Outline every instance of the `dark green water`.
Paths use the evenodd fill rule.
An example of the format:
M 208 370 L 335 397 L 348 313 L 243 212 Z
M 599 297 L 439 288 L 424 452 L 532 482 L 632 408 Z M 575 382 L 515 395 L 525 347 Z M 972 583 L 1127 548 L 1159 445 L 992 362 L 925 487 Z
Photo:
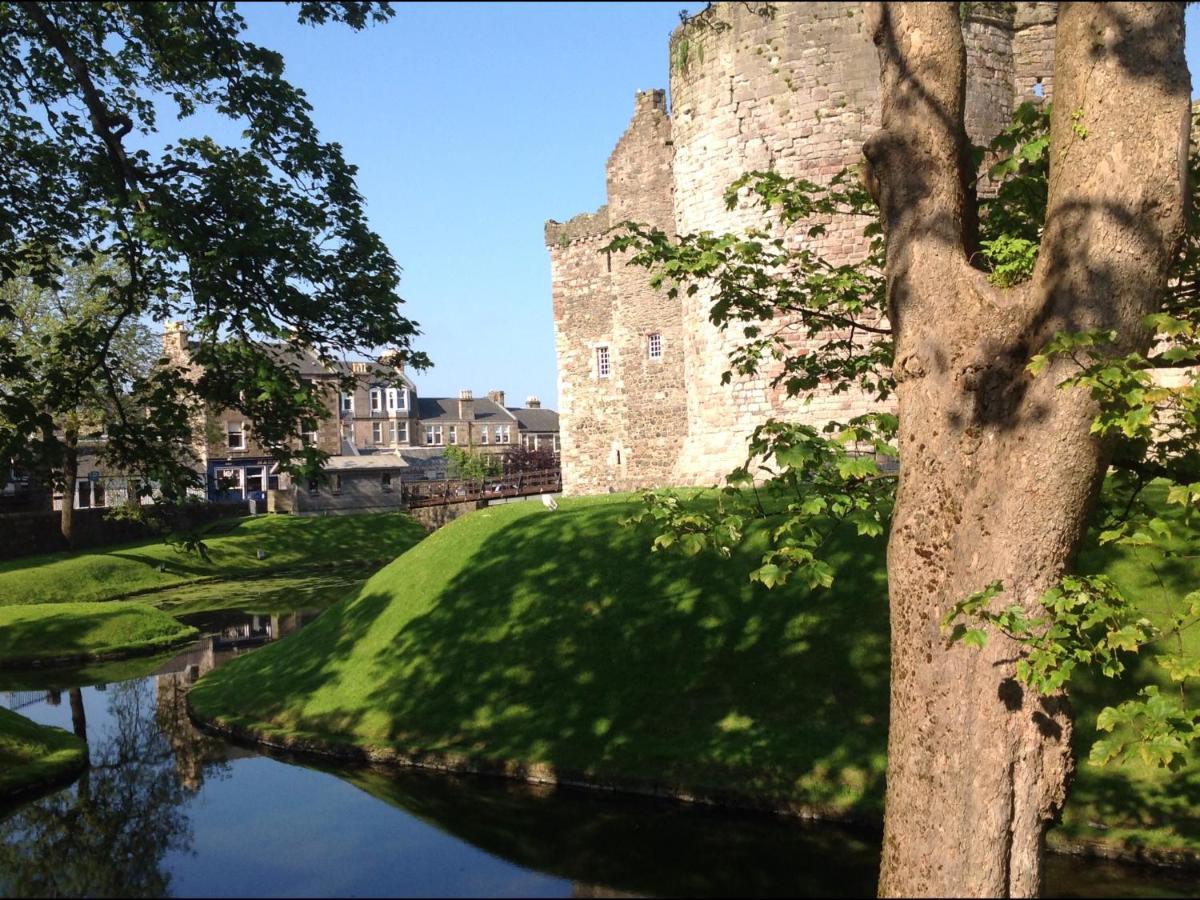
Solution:
M 860 896 L 873 894 L 878 858 L 877 838 L 831 827 L 574 789 L 541 789 L 496 779 L 450 777 L 411 771 L 318 767 L 287 757 L 269 756 L 196 732 L 187 719 L 183 698 L 195 678 L 227 659 L 302 626 L 313 614 L 203 612 L 195 620 L 211 637 L 180 655 L 66 672 L 21 674 L 0 682 L 0 703 L 35 720 L 86 734 L 92 766 L 74 785 L 0 812 L 0 892 L 9 895 L 233 896 L 338 895 L 465 896 Z M 1050 863 L 1047 889 L 1052 896 L 1199 896 L 1195 877 L 1055 856 Z

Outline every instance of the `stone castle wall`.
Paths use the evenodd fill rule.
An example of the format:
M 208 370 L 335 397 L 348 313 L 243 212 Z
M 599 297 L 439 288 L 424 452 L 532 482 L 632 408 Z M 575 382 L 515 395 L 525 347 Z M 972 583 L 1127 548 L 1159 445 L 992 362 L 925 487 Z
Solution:
M 608 227 L 632 218 L 674 233 L 741 231 L 764 220 L 761 212 L 748 207 L 726 210 L 723 190 L 744 171 L 769 169 L 822 182 L 861 159 L 861 145 L 879 125 L 879 64 L 859 3 L 774 4 L 772 15 L 761 15 L 762 4 L 719 3 L 679 29 L 671 38 L 671 116 L 660 91 L 638 93 L 633 121 L 608 162 L 608 207 L 562 224 L 548 222 L 545 237 L 551 254 L 565 491 L 574 494 L 660 485 L 714 483 L 745 459 L 746 436 L 768 416 L 819 424 L 848 418 L 873 408 L 867 396 L 819 393 L 809 403 L 789 399 L 771 384 L 772 370 L 722 385 L 728 355 L 740 336 L 739 326 L 723 332 L 708 321 L 712 296 L 703 292 L 673 300 L 647 286 L 647 272 L 601 252 Z M 1054 4 L 975 3 L 963 27 L 968 56 L 967 125 L 971 140 L 983 144 L 1008 122 L 1015 103 L 1049 92 L 1052 77 Z M 834 263 L 853 262 L 866 252 L 860 222 L 836 221 L 811 246 Z M 653 330 L 663 334 L 664 357 L 650 364 L 645 337 Z M 598 378 L 595 348 L 609 346 L 612 375 Z

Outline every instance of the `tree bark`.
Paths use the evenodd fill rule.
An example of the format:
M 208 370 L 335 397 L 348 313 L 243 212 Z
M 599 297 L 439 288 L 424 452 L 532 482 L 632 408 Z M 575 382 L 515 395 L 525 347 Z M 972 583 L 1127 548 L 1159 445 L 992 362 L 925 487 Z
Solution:
M 73 516 L 78 470 L 78 428 L 69 423 L 64 429 L 63 497 L 61 509 L 60 532 L 68 548 L 73 547 Z
M 1061 361 L 1035 380 L 1023 370 L 1029 358 L 1060 330 L 1115 329 L 1122 352 L 1147 347 L 1151 336 L 1140 323 L 1155 308 L 1183 228 L 1191 88 L 1183 53 L 1182 4 L 1062 4 L 1058 22 L 1048 212 L 1033 282 L 1008 290 L 995 288 L 967 260 L 974 206 L 963 117 L 966 54 L 956 4 L 870 4 L 868 22 L 882 62 L 882 129 L 864 146 L 870 184 L 880 204 L 886 234 L 889 313 L 895 334 L 902 467 L 888 553 L 892 662 L 885 834 L 879 890 L 883 896 L 1035 896 L 1039 893 L 1045 829 L 1062 809 L 1072 769 L 1070 712 L 1065 697 L 1039 698 L 1013 678 L 1018 646 L 994 633 L 984 650 L 945 644 L 939 623 L 952 604 L 998 579 L 1005 585 L 997 606 L 1017 602 L 1031 610 L 1072 564 L 1106 468 L 1104 448 L 1089 432 L 1095 409 L 1085 393 L 1055 387 L 1070 371 Z

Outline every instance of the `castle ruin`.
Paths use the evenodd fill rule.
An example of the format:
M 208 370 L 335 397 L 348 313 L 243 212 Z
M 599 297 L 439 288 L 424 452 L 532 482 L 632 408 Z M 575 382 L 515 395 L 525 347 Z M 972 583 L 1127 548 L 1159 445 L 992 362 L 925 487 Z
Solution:
M 632 124 L 618 142 L 607 164 L 607 205 L 596 212 L 545 225 L 545 240 L 550 253 L 560 403 L 563 483 L 568 494 L 715 482 L 745 460 L 747 435 L 768 417 L 820 424 L 857 415 L 873 407 L 867 396 L 819 394 L 806 404 L 771 386 L 771 371 L 721 384 L 737 335 L 721 331 L 708 320 L 712 297 L 703 291 L 674 299 L 649 287 L 647 271 L 600 251 L 611 239 L 608 227 L 632 219 L 672 234 L 738 232 L 761 222 L 761 211 L 725 208 L 723 190 L 745 171 L 769 169 L 821 183 L 860 160 L 863 141 L 880 126 L 878 55 L 866 32 L 861 3 L 825 2 L 773 5 L 720 2 L 677 29 L 670 40 L 670 113 L 662 89 L 637 93 Z M 1049 97 L 1052 81 L 1056 3 L 973 3 L 963 5 L 968 72 L 966 122 L 970 139 L 983 145 L 1010 121 L 1013 108 L 1023 101 Z M 860 223 L 836 221 L 809 245 L 833 263 L 854 262 L 866 253 Z

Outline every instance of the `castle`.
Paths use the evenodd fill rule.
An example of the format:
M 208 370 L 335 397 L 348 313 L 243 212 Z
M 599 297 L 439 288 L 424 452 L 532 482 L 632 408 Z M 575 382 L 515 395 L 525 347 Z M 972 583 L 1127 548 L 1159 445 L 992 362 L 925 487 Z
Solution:
M 678 28 L 670 40 L 670 114 L 662 89 L 637 93 L 633 120 L 607 162 L 607 206 L 564 223 L 547 221 L 544 238 L 550 253 L 560 406 L 563 483 L 567 493 L 590 493 L 655 486 L 714 483 L 745 460 L 748 433 L 770 416 L 819 424 L 867 412 L 872 403 L 866 396 L 819 394 L 808 405 L 771 386 L 771 371 L 721 384 L 734 339 L 709 322 L 711 296 L 702 292 L 672 300 L 647 286 L 648 272 L 600 251 L 611 239 L 608 226 L 633 219 L 672 234 L 737 232 L 761 222 L 761 212 L 724 208 L 723 190 L 745 171 L 770 169 L 820 183 L 861 159 L 861 145 L 880 124 L 878 53 L 867 35 L 862 4 L 843 2 L 765 4 L 718 3 Z M 970 139 L 983 145 L 1010 121 L 1013 108 L 1023 101 L 1049 97 L 1053 76 L 1055 3 L 962 3 L 968 70 L 966 121 Z M 860 223 L 834 222 L 811 246 L 835 264 L 856 261 L 866 252 Z

